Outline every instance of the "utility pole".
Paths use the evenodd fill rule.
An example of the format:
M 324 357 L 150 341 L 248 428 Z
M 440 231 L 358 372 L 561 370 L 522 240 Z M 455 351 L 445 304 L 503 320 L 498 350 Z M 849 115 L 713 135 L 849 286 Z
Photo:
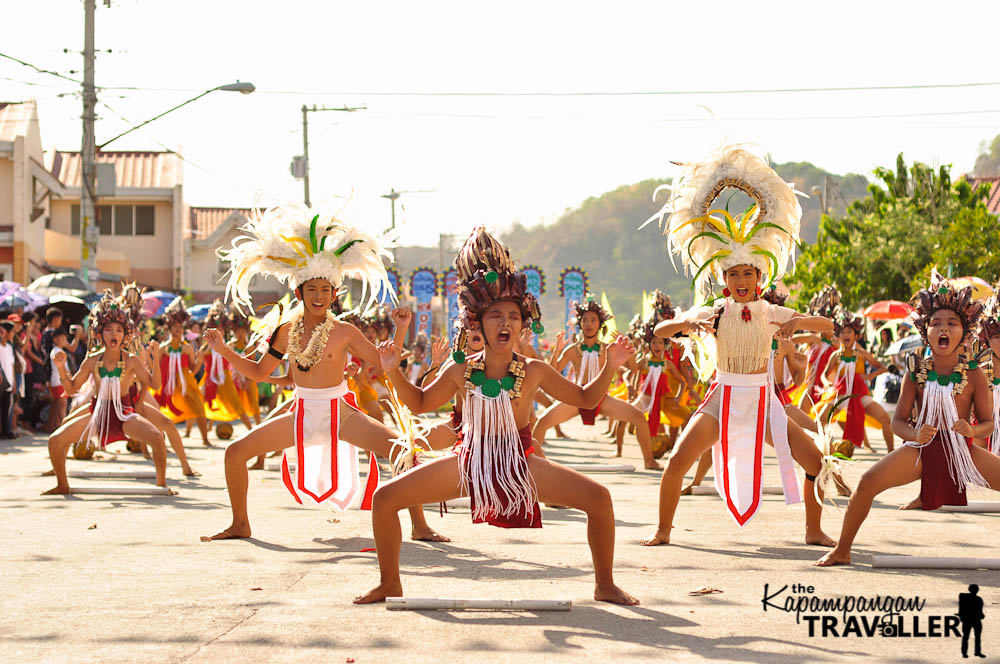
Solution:
M 346 106 L 337 108 L 319 107 L 314 105 L 310 107 L 305 105 L 301 106 L 302 118 L 303 155 L 294 158 L 291 167 L 291 172 L 294 177 L 303 179 L 304 185 L 304 202 L 306 206 L 311 206 L 310 192 L 309 169 L 308 132 L 308 113 L 325 111 L 352 112 L 362 110 L 367 110 L 367 106 L 353 107 Z
M 81 258 L 81 278 L 93 287 L 97 279 L 97 247 L 99 231 L 96 221 L 96 203 L 94 195 L 96 184 L 95 110 L 96 104 L 96 95 L 94 83 L 95 55 L 94 39 L 95 31 L 95 10 L 96 0 L 84 0 L 85 10 L 84 71 L 82 96 L 83 100 L 83 126 L 81 156 L 82 160 L 80 212 Z
M 396 202 L 401 195 L 405 193 L 431 193 L 437 190 L 411 190 L 397 191 L 392 187 L 389 194 L 380 195 L 381 197 L 390 200 L 391 206 L 391 218 L 390 233 L 395 230 L 396 226 L 395 207 Z M 396 263 L 396 248 L 394 247 L 392 251 L 393 255 L 393 262 Z

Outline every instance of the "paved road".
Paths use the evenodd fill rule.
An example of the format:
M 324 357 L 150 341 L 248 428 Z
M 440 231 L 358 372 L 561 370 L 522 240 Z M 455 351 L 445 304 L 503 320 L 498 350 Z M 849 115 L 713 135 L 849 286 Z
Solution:
M 0 598 L 0 662 L 329 662 L 520 661 L 637 660 L 743 662 L 837 661 L 876 656 L 892 661 L 949 661 L 960 656 L 958 638 L 809 637 L 808 618 L 761 607 L 765 589 L 788 588 L 771 602 L 794 596 L 792 584 L 812 585 L 814 596 L 831 599 L 848 595 L 921 597 L 926 603 L 919 615 L 925 629 L 931 616 L 955 613 L 958 593 L 975 581 L 985 600 L 985 653 L 1000 656 L 1000 573 L 987 571 L 885 570 L 871 568 L 872 553 L 997 557 L 999 515 L 898 512 L 896 507 L 917 495 L 917 484 L 887 492 L 877 501 L 857 543 L 854 567 L 822 570 L 809 566 L 823 551 L 803 544 L 803 507 L 783 505 L 782 496 L 766 496 L 760 514 L 740 531 L 714 496 L 686 497 L 679 508 L 671 546 L 651 549 L 636 545 L 654 524 L 658 472 L 597 475 L 612 490 L 617 518 L 617 582 L 642 600 L 641 607 L 619 607 L 593 602 L 591 565 L 582 512 L 544 509 L 541 531 L 506 530 L 471 524 L 467 511 L 454 511 L 442 518 L 428 508 L 430 524 L 454 539 L 450 544 L 403 543 L 403 582 L 408 595 L 426 597 L 571 599 L 570 613 L 390 612 L 381 607 L 355 607 L 349 600 L 378 581 L 374 554 L 360 551 L 372 545 L 369 513 L 296 506 L 273 471 L 251 474 L 250 506 L 255 538 L 249 541 L 201 543 L 198 535 L 214 533 L 230 523 L 221 449 L 191 448 L 192 464 L 204 474 L 195 481 L 183 479 L 172 457 L 168 475 L 178 497 L 39 497 L 53 482 L 38 475 L 48 467 L 43 438 L 0 441 Z M 551 459 L 603 462 L 614 448 L 577 421 L 565 429 L 575 439 L 550 442 Z M 152 467 L 122 450 L 114 461 L 69 462 L 70 467 Z M 863 453 L 845 472 L 851 485 L 877 456 Z M 837 537 L 843 512 L 828 506 L 823 518 L 828 533 Z M 779 483 L 774 458 L 767 458 L 768 484 Z M 625 460 L 640 466 L 637 447 L 629 440 Z M 707 585 L 724 592 L 692 597 L 689 592 Z M 972 499 L 997 499 L 989 490 L 973 490 Z M 810 615 L 843 616 L 834 612 L 806 612 Z M 903 614 L 911 632 L 913 612 Z

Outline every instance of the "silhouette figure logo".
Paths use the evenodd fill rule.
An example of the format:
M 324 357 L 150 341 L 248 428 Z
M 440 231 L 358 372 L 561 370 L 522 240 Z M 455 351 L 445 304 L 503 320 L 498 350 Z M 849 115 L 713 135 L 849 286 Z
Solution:
M 982 658 L 987 657 L 982 653 L 981 642 L 982 622 L 984 618 L 983 608 L 984 604 L 982 598 L 978 596 L 979 587 L 976 583 L 968 586 L 969 593 L 959 593 L 959 608 L 957 614 L 961 620 L 962 630 L 962 639 L 961 646 L 962 656 L 967 658 L 970 633 L 974 635 L 975 656 Z

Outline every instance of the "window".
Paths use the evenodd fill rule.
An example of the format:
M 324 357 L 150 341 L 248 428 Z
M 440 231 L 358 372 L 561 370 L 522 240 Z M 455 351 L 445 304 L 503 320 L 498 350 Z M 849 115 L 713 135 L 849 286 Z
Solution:
M 134 206 L 128 205 L 116 205 L 114 208 L 114 235 L 133 235 L 133 226 Z
M 154 207 L 150 205 L 148 206 L 135 206 L 135 235 L 155 235 Z
M 100 235 L 112 235 L 112 206 L 108 205 L 100 205 L 96 207 L 96 214 L 97 224 Z
M 100 235 L 130 236 L 135 235 L 155 235 L 154 205 L 101 205 L 96 207 L 97 215 L 97 224 Z M 71 205 L 71 235 L 80 235 L 80 205 Z

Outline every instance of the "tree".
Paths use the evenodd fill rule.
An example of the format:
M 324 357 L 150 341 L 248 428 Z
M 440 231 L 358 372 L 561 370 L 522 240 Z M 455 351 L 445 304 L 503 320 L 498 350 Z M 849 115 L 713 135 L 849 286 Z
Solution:
M 826 284 L 836 283 L 841 291 L 844 306 L 853 310 L 882 299 L 908 300 L 915 289 L 915 283 L 936 263 L 944 265 L 959 259 L 963 267 L 969 265 L 975 267 L 967 274 L 979 274 L 978 265 L 992 265 L 991 242 L 980 242 L 970 233 L 996 226 L 997 220 L 986 212 L 983 200 L 988 189 L 984 184 L 974 190 L 967 181 L 951 182 L 950 167 L 944 165 L 937 170 L 918 162 L 907 168 L 903 155 L 899 153 L 895 169 L 876 168 L 874 172 L 878 182 L 869 186 L 869 195 L 849 206 L 844 216 L 824 215 L 816 242 L 804 248 L 795 273 L 786 279 L 799 303 L 804 303 Z
M 1000 175 L 1000 135 L 997 135 L 988 145 L 985 141 L 980 144 L 980 152 L 976 159 L 973 174 L 979 177 L 994 176 Z

